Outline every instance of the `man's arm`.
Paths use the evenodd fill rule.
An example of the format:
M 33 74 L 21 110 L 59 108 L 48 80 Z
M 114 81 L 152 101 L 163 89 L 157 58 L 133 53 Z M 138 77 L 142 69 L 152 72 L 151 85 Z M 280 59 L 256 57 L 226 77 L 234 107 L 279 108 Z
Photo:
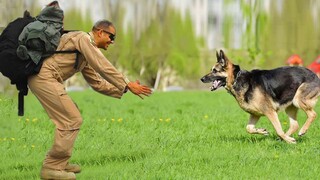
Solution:
M 81 53 L 85 58 L 89 65 L 104 79 L 115 86 L 119 89 L 123 91 L 127 84 L 125 81 L 125 78 L 122 73 L 119 72 L 107 59 L 97 47 L 90 42 L 90 40 L 89 35 L 84 35 L 76 42 L 75 43 L 76 47 Z
M 95 72 L 93 68 L 88 65 L 86 65 L 82 70 L 81 72 L 84 78 L 89 85 L 96 91 L 102 94 L 117 98 L 121 98 L 125 90 L 123 89 L 119 89 L 104 79 L 96 72 Z

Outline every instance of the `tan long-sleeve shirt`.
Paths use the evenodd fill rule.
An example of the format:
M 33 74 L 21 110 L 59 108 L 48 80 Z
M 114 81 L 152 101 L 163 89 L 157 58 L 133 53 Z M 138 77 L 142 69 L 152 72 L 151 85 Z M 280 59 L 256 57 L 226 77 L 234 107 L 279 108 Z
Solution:
M 44 63 L 48 63 L 54 66 L 54 68 L 57 72 L 59 78 L 61 82 L 66 80 L 76 73 L 80 71 L 85 79 L 92 88 L 97 91 L 103 94 L 118 98 L 122 96 L 125 88 L 127 84 L 126 79 L 106 58 L 95 44 L 92 37 L 92 34 L 79 31 L 75 32 L 70 32 L 62 36 L 59 45 L 57 49 L 58 51 L 73 50 L 77 50 L 81 53 L 78 58 L 79 62 L 78 66 L 75 70 L 74 65 L 75 65 L 76 53 L 66 54 L 55 54 L 51 57 L 45 60 Z

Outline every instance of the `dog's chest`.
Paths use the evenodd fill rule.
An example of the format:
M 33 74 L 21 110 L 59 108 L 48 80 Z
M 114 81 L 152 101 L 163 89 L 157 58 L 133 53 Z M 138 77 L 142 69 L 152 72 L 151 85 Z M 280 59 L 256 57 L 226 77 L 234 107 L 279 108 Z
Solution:
M 245 111 L 251 114 L 260 115 L 264 114 L 258 109 L 261 109 L 257 106 L 251 103 L 247 103 L 242 101 L 240 102 L 238 101 L 239 106 Z
M 252 90 L 249 88 L 243 88 L 242 90 L 238 91 L 234 91 L 234 96 L 238 103 L 241 108 L 245 111 L 252 114 L 261 115 L 263 114 L 262 110 L 263 110 L 262 106 L 266 100 L 266 98 L 264 94 L 258 89 Z

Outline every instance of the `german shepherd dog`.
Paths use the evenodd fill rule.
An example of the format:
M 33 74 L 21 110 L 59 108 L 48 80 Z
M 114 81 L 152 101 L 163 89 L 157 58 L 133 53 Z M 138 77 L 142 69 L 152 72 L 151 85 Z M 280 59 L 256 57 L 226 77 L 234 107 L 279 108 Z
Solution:
M 216 52 L 217 62 L 212 68 L 211 72 L 201 78 L 202 83 L 207 83 L 212 82 L 211 92 L 223 86 L 229 93 L 233 95 L 242 109 L 250 114 L 250 118 L 246 128 L 247 132 L 253 134 L 257 134 L 268 135 L 268 131 L 263 128 L 256 128 L 255 126 L 261 116 L 266 116 L 271 122 L 276 131 L 277 135 L 287 142 L 290 143 L 296 143 L 296 140 L 291 135 L 299 129 L 299 125 L 296 118 L 298 109 L 302 109 L 307 114 L 307 120 L 300 130 L 298 134 L 300 136 L 304 135 L 307 131 L 310 125 L 315 120 L 317 113 L 313 110 L 320 94 L 320 79 L 311 71 L 303 67 L 292 67 L 290 66 L 282 67 L 270 70 L 260 70 L 256 69 L 251 71 L 241 70 L 239 66 L 232 63 L 227 57 L 221 49 L 220 53 Z M 285 134 L 283 130 L 277 114 L 278 110 L 284 110 L 289 117 L 290 123 L 290 127 Z

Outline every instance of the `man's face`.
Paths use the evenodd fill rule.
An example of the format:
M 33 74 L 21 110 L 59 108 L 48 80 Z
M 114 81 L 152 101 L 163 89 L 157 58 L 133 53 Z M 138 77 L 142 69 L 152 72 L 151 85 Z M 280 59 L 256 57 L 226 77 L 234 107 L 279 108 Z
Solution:
M 103 48 L 101 49 L 107 50 L 108 46 L 111 44 L 113 44 L 116 36 L 116 31 L 114 27 L 113 26 L 110 26 L 106 29 L 100 29 L 98 33 L 99 33 L 100 40 L 99 42 L 101 43 L 97 44 L 98 48 Z

